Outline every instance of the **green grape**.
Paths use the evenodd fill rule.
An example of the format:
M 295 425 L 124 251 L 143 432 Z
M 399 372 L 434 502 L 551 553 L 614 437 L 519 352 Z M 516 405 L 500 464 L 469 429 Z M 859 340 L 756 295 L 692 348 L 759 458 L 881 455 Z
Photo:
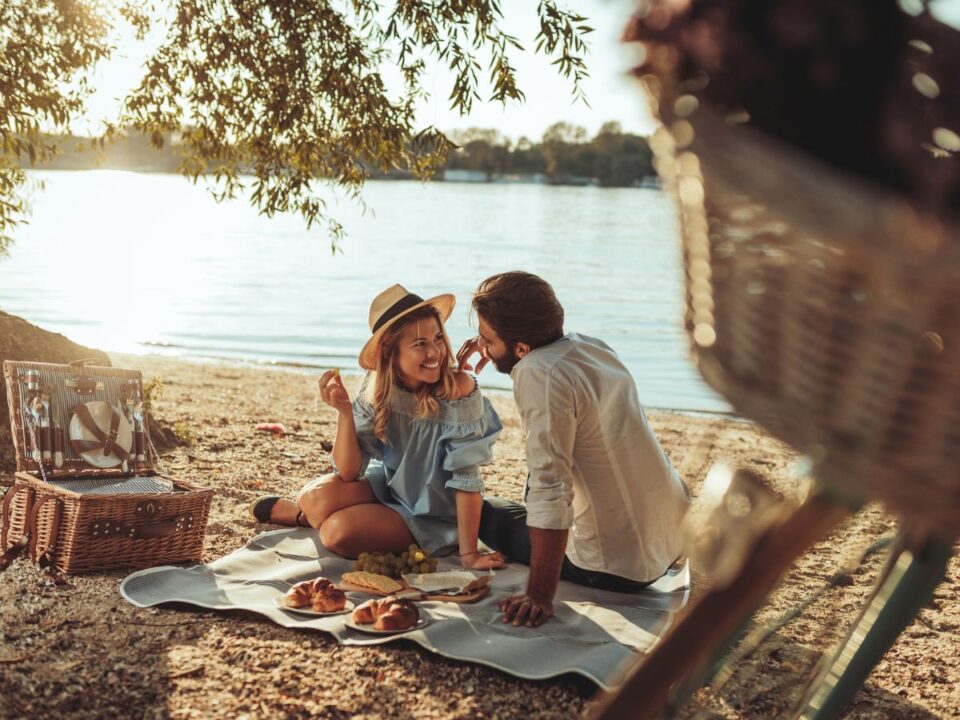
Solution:
M 421 562 L 419 568 L 419 572 L 424 574 L 430 572 L 430 568 L 429 563 L 425 562 Z

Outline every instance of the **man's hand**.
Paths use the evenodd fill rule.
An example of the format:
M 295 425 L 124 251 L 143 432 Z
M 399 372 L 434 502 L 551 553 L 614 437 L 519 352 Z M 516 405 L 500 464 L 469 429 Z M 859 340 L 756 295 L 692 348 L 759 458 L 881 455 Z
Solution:
M 503 614 L 502 623 L 511 623 L 515 626 L 537 627 L 553 616 L 554 611 L 552 603 L 547 601 L 537 600 L 528 595 L 508 597 L 499 601 L 498 605 Z
M 475 336 L 464 343 L 457 354 L 457 360 L 459 371 L 472 370 L 477 375 L 486 365 L 490 359 L 483 351 L 480 346 L 480 340 L 479 336 Z M 481 357 L 474 368 L 469 362 L 470 357 L 475 354 L 479 354 Z

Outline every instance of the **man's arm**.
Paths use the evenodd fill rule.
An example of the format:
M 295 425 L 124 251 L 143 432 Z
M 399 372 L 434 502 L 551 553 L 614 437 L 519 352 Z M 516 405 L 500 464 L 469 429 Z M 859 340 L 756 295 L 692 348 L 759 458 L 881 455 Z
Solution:
M 526 595 L 509 597 L 499 603 L 505 622 L 532 627 L 538 626 L 554 614 L 552 601 L 556 591 L 564 558 L 569 528 L 573 518 L 572 504 L 573 496 L 572 464 L 576 432 L 576 407 L 573 389 L 564 379 L 550 372 L 526 371 L 515 376 L 515 396 L 524 426 L 529 475 L 526 501 L 528 530 L 531 544 L 530 571 Z
M 503 613 L 502 621 L 517 626 L 537 627 L 553 615 L 553 601 L 558 585 L 567 542 L 568 530 L 555 530 L 530 527 L 531 559 L 526 596 L 512 596 L 500 601 L 499 606 Z

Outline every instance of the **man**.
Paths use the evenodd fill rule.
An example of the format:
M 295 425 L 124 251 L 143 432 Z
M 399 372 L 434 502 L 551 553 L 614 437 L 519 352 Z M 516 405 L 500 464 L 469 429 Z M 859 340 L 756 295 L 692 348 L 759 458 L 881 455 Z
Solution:
M 475 352 L 481 355 L 474 371 L 479 373 L 489 360 L 501 372 L 511 375 L 524 430 L 529 473 L 524 506 L 498 498 L 487 498 L 482 510 L 480 538 L 491 547 L 530 567 L 526 594 L 501 600 L 502 621 L 535 628 L 552 616 L 554 597 L 560 577 L 590 587 L 633 593 L 659 578 L 682 552 L 681 521 L 690 503 L 685 488 L 650 428 L 630 374 L 610 347 L 598 339 L 563 332 L 564 312 L 549 283 L 526 272 L 507 272 L 486 279 L 471 301 L 478 320 L 478 336 L 466 342 L 457 355 L 461 368 L 470 369 L 469 359 Z

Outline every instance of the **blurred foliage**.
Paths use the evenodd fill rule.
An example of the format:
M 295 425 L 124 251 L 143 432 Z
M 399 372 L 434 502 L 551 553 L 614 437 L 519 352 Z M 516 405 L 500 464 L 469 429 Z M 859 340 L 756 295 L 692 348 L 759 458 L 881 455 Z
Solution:
M 219 200 L 240 194 L 244 175 L 251 175 L 251 201 L 263 214 L 297 211 L 309 225 L 326 221 L 335 248 L 343 229 L 328 215 L 317 184 L 340 188 L 356 199 L 371 171 L 403 170 L 425 179 L 441 166 L 454 144 L 435 127 L 415 128 L 415 106 L 424 95 L 428 59 L 444 64 L 453 74 L 450 107 L 466 115 L 486 86 L 493 101 L 523 100 L 509 55 L 523 50 L 519 40 L 501 29 L 503 11 L 498 0 L 343 0 L 123 0 L 1 0 L 0 19 L 0 253 L 9 242 L 12 228 L 25 219 L 23 159 L 30 165 L 53 156 L 58 148 L 42 133 L 65 134 L 82 113 L 96 62 L 111 55 L 119 23 L 131 23 L 141 39 L 151 27 L 164 26 L 167 35 L 147 63 L 143 79 L 127 98 L 120 117 L 106 120 L 106 131 L 96 141 L 101 147 L 128 128 L 144 133 L 159 148 L 168 137 L 176 137 L 183 154 L 180 171 L 195 182 L 204 179 Z M 540 20 L 534 47 L 571 81 L 573 95 L 581 98 L 588 26 L 584 17 L 561 7 L 555 0 L 529 1 Z M 380 72 L 388 66 L 400 73 L 402 87 L 391 92 Z
M 183 421 L 176 421 L 173 426 L 173 432 L 182 444 L 189 446 L 194 446 L 197 441 L 196 433 Z
M 152 411 L 154 402 L 158 401 L 162 398 L 164 390 L 164 384 L 162 378 L 158 376 L 154 376 L 143 383 L 143 409 L 146 411 Z
M 589 178 L 606 187 L 628 187 L 656 174 L 652 164 L 652 155 L 646 138 L 623 132 L 619 122 L 607 122 L 591 140 L 585 129 L 568 123 L 556 123 L 546 131 L 540 143 L 535 143 L 524 137 L 513 144 L 496 129 L 473 129 L 452 133 L 452 139 L 461 147 L 449 155 L 446 168 L 458 170 L 471 170 L 485 173 L 488 179 L 513 175 L 543 175 L 547 182 L 560 184 Z
M 42 129 L 66 129 L 72 119 L 82 112 L 84 99 L 90 92 L 89 75 L 98 61 L 109 56 L 110 13 L 102 2 L 72 2 L 68 0 L 1 0 L 0 5 L 0 255 L 7 249 L 12 228 L 23 222 L 28 209 L 18 189 L 27 181 L 20 160 L 25 156 L 31 164 L 52 158 L 57 152 L 56 144 L 42 134 Z

